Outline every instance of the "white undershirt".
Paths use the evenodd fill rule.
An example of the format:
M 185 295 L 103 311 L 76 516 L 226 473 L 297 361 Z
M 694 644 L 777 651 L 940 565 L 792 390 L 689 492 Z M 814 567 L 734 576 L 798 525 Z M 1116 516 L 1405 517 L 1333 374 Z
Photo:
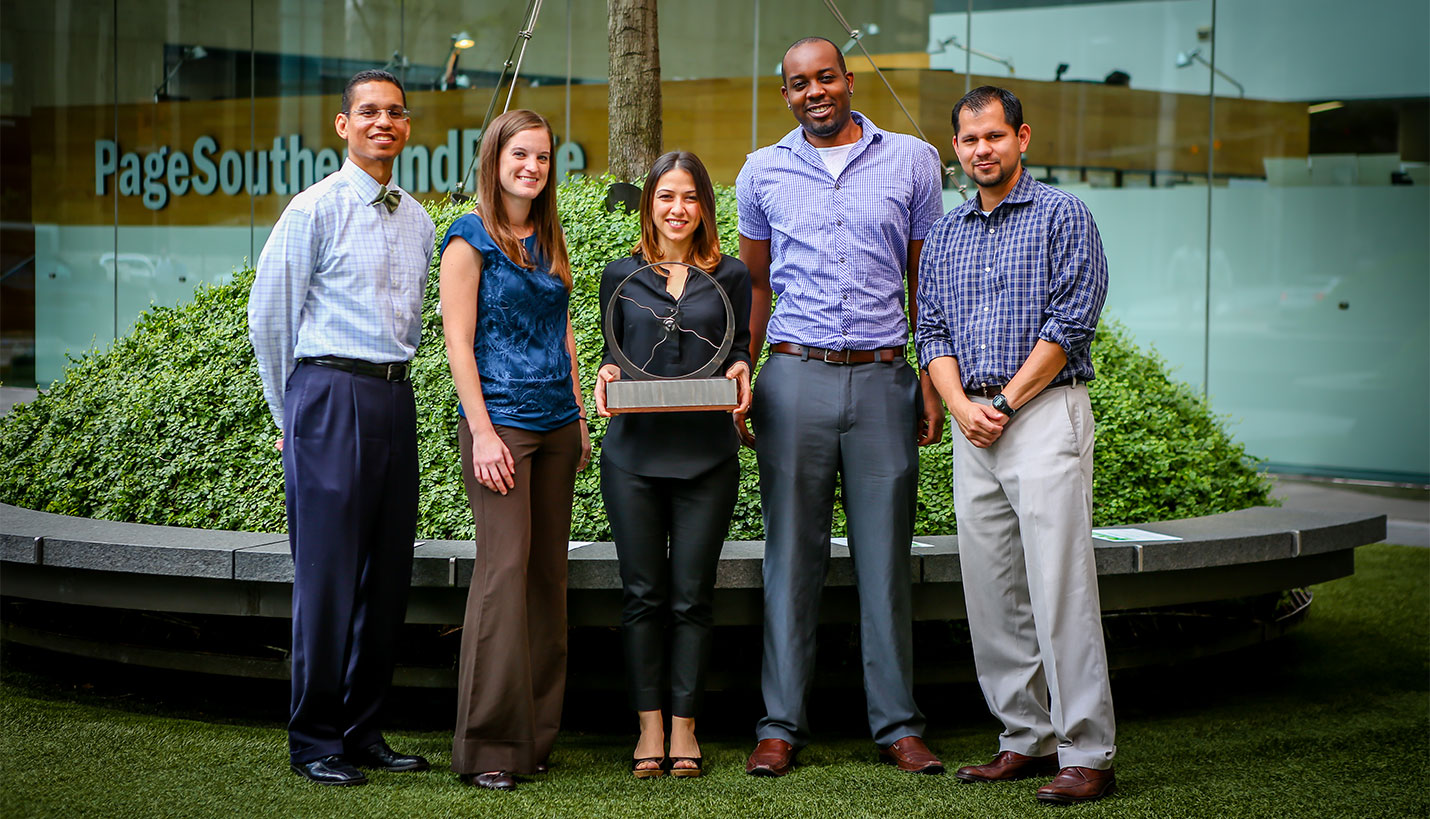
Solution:
M 820 153 L 826 167 L 832 176 L 837 179 L 847 164 L 849 155 L 856 143 L 850 143 L 831 147 L 815 147 Z

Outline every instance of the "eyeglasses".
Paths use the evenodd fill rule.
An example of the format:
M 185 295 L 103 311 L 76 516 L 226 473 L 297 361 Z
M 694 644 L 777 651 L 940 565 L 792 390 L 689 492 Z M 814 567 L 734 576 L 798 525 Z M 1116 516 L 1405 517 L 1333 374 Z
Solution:
M 399 107 L 385 109 L 372 107 L 365 107 L 352 111 L 344 111 L 343 113 L 369 122 L 376 121 L 383 113 L 387 114 L 390 120 L 394 122 L 410 120 L 411 113 L 408 109 Z

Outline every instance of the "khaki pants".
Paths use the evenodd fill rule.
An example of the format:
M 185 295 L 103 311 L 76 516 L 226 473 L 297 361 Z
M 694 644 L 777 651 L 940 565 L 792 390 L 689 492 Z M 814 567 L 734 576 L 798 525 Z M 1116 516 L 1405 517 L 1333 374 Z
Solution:
M 991 447 L 979 450 L 953 429 L 954 490 L 963 583 L 977 674 L 991 712 L 1003 722 L 1000 749 L 1034 757 L 1058 752 L 1060 766 L 1109 768 L 1115 751 L 1115 723 L 1101 623 L 1097 576 L 1091 539 L 1093 422 L 1086 385 L 1051 387 L 1027 403 Z

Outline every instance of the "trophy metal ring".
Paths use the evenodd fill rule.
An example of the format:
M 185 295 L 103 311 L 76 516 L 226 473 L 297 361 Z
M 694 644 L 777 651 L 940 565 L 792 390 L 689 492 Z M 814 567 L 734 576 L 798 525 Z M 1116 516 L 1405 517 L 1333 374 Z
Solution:
M 685 262 L 657 262 L 643 265 L 624 278 L 612 293 L 604 312 L 604 335 L 608 348 L 625 378 L 606 383 L 607 409 L 613 414 L 638 412 L 708 411 L 731 410 L 738 406 L 738 387 L 731 379 L 712 377 L 728 357 L 733 347 L 735 324 L 733 307 L 727 294 L 710 273 Z M 632 361 L 615 339 L 616 305 L 622 298 L 649 312 L 653 319 L 663 326 L 665 335 L 652 348 L 647 367 L 661 343 L 681 333 L 693 335 L 710 345 L 715 351 L 709 361 L 691 373 L 674 376 L 657 375 Z M 678 264 L 688 270 L 685 288 L 669 315 L 661 315 L 653 306 L 640 304 L 622 293 L 628 283 L 645 270 L 652 269 L 664 277 L 663 266 Z M 681 302 L 697 280 L 708 281 L 720 298 L 725 313 L 725 330 L 719 345 L 699 333 L 680 325 Z

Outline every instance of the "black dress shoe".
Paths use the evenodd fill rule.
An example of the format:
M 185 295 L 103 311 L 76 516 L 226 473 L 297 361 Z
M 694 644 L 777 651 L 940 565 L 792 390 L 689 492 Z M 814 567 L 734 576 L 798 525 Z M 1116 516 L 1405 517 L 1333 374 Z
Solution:
M 501 791 L 512 791 L 516 789 L 517 785 L 515 778 L 511 773 L 504 771 L 494 771 L 465 776 L 464 778 L 469 784 L 486 789 Z
M 358 766 L 396 772 L 421 771 L 426 770 L 430 767 L 428 762 L 424 757 L 416 755 L 402 755 L 392 750 L 385 741 L 380 741 L 348 756 L 349 760 Z
M 346 759 L 338 755 L 331 755 L 303 763 L 291 763 L 292 770 L 312 782 L 324 785 L 347 786 L 363 785 L 367 783 L 367 778 Z

